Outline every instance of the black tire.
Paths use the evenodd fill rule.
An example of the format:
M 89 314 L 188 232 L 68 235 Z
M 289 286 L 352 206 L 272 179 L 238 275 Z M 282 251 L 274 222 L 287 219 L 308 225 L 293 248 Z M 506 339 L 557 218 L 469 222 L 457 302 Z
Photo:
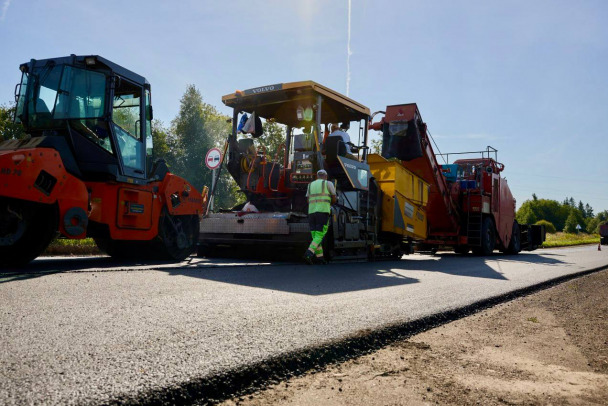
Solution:
M 506 254 L 510 255 L 514 255 L 518 254 L 521 250 L 521 246 L 520 229 L 517 221 L 514 221 L 512 231 L 511 241 L 510 239 L 509 245 L 505 251 Z
M 53 239 L 57 237 L 58 223 L 58 212 L 56 206 L 11 199 L 0 199 L 0 238 L 16 238 L 15 242 L 10 245 L 0 245 L 0 267 L 21 267 L 26 265 L 44 252 Z
M 469 246 L 465 245 L 458 245 L 454 247 L 454 252 L 457 254 L 464 255 L 468 254 L 470 250 Z
M 159 221 L 159 233 L 158 238 L 160 259 L 167 260 L 181 261 L 188 257 L 196 250 L 196 246 L 200 230 L 199 227 L 199 219 L 197 215 L 186 215 L 174 216 L 169 214 L 165 207 Z
M 489 217 L 485 217 L 482 223 L 481 246 L 473 248 L 473 252 L 477 255 L 487 256 L 492 254 L 495 248 L 496 236 L 495 228 L 493 220 Z

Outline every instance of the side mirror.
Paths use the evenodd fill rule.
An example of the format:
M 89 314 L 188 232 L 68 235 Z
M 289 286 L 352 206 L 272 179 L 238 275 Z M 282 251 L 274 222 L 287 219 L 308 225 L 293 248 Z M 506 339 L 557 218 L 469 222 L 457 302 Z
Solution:
M 152 105 L 149 105 L 147 111 L 147 117 L 150 121 L 153 120 L 153 110 Z

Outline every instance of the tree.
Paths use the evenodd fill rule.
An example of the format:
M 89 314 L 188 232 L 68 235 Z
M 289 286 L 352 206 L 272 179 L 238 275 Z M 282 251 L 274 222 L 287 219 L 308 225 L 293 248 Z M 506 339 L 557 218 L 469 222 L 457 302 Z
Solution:
M 604 210 L 604 211 L 598 213 L 596 217 L 602 222 L 608 221 L 608 210 Z
M 532 224 L 540 220 L 546 220 L 552 223 L 558 231 L 562 231 L 570 211 L 570 206 L 565 204 L 560 203 L 554 200 L 542 199 L 538 199 L 536 200 L 528 200 L 523 203 L 516 215 L 517 221 L 523 224 Z
M 382 139 L 374 139 L 372 140 L 371 141 L 371 153 L 379 154 L 380 155 L 382 151 Z
M 189 181 L 200 191 L 205 186 L 212 187 L 212 172 L 205 166 L 204 157 L 209 149 L 215 147 L 223 147 L 225 139 L 230 132 L 229 118 L 219 113 L 214 106 L 204 103 L 201 95 L 194 85 L 189 84 L 180 102 L 180 109 L 178 114 L 172 122 L 171 129 L 166 140 L 170 150 L 169 161 L 171 170 Z M 238 189 L 235 183 L 226 171 L 223 169 L 215 193 L 215 208 L 231 208 L 239 198 Z
M 581 213 L 584 219 L 585 217 L 586 219 L 586 214 L 585 207 L 582 201 L 579 200 L 578 207 L 577 207 L 578 209 Z
M 588 218 L 593 218 L 594 216 L 593 212 L 593 208 L 587 203 L 585 206 L 585 217 Z
M 266 148 L 267 160 L 272 161 L 277 160 L 282 163 L 284 154 L 284 148 L 286 136 L 285 132 L 286 130 L 284 126 L 274 121 L 266 120 L 263 124 L 263 130 L 264 134 L 257 140 Z
M 532 195 L 533 200 L 536 201 L 538 200 L 537 196 L 534 192 Z
M 599 233 L 599 228 L 600 220 L 596 217 L 592 217 L 594 218 L 587 218 L 586 221 L 586 229 L 588 233 Z
M 577 232 L 576 225 L 577 227 L 577 222 L 576 218 L 575 211 L 576 210 L 572 209 L 566 221 L 564 231 L 568 233 L 575 233 Z
M 14 116 L 16 108 L 14 105 L 0 105 L 0 141 L 11 139 L 20 139 L 25 138 L 26 135 L 21 124 L 14 123 Z
M 165 127 L 163 122 L 157 119 L 155 119 L 152 124 L 153 153 L 153 160 L 160 159 L 165 159 L 168 163 L 175 161 L 171 155 L 171 151 L 169 145 L 169 129 Z
M 517 211 L 516 216 L 516 220 L 521 224 L 535 224 L 538 220 L 534 211 L 533 206 L 533 202 L 527 199 Z

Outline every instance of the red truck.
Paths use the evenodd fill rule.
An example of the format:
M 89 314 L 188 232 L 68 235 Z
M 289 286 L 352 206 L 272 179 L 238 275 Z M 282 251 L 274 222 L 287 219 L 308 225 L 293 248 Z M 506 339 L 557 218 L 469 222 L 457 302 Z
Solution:
M 600 225 L 599 229 L 599 233 L 601 238 L 601 244 L 604 245 L 608 245 L 608 223 Z
M 544 226 L 518 224 L 515 218 L 515 202 L 506 180 L 501 174 L 505 167 L 497 159 L 497 150 L 489 146 L 484 151 L 443 154 L 447 164 L 440 165 L 437 157 L 443 155 L 434 153 L 430 136 L 416 103 L 387 106 L 381 121 L 371 124 L 370 128 L 383 132 L 382 157 L 399 159 L 405 168 L 427 181 L 430 185 L 427 209 L 428 223 L 428 236 L 419 246 L 420 250 L 436 251 L 440 247 L 452 247 L 456 253 L 467 254 L 470 250 L 479 255 L 489 255 L 496 249 L 508 254 L 516 254 L 522 250 L 535 250 L 546 240 Z M 448 165 L 449 155 L 476 154 L 476 159 L 459 159 Z

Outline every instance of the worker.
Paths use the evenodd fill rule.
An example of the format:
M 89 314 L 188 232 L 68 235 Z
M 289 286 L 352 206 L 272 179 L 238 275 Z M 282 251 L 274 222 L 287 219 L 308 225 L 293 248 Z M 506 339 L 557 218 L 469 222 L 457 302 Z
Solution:
M 331 124 L 331 132 L 328 137 L 341 137 L 346 149 L 346 153 L 344 156 L 349 159 L 358 160 L 356 156 L 352 154 L 351 146 L 355 146 L 351 142 L 349 134 L 342 128 L 337 124 Z
M 304 260 L 311 265 L 315 263 L 324 263 L 322 243 L 325 235 L 328 229 L 331 207 L 336 201 L 336 192 L 333 183 L 327 180 L 327 172 L 322 169 L 317 172 L 317 179 L 309 184 L 306 195 L 308 200 L 308 214 L 309 226 L 312 237 L 312 241 L 304 256 Z

